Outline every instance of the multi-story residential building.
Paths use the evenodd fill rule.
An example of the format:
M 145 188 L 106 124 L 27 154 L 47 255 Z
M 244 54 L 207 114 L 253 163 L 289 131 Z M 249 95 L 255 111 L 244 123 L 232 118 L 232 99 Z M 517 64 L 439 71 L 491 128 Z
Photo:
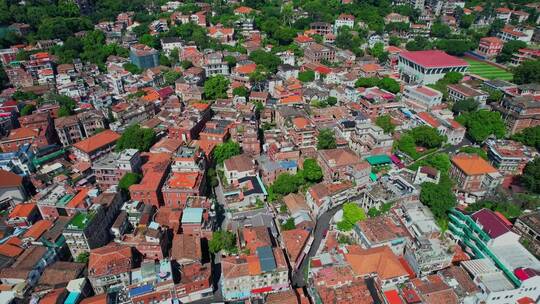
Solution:
M 170 55 L 172 50 L 176 49 L 179 50 L 183 47 L 183 43 L 181 39 L 178 37 L 163 37 L 162 39 L 161 37 L 161 42 L 162 50 L 166 53 L 164 54 Z
M 334 183 L 327 183 L 323 182 L 310 187 L 306 193 L 306 202 L 310 209 L 313 216 L 318 217 L 328 210 L 329 210 L 346 202 L 350 199 L 359 195 L 360 193 L 359 189 L 347 180 L 346 182 Z
M 148 304 L 154 303 L 158 301 L 172 301 L 175 296 L 175 287 L 172 268 L 171 261 L 167 259 L 162 259 L 158 261 L 144 261 L 139 268 L 131 270 L 131 282 L 126 288 L 130 299 L 133 303 Z
M 163 205 L 163 200 L 162 187 L 169 173 L 171 161 L 171 155 L 167 153 L 152 153 L 148 156 L 148 160 L 142 167 L 142 171 L 143 179 L 137 184 L 130 186 L 129 190 L 131 199 L 155 206 L 156 207 Z
M 469 65 L 466 61 L 447 54 L 443 51 L 435 50 L 428 50 L 426 51 L 409 51 L 401 52 L 399 55 L 398 69 L 400 73 L 400 78 L 407 83 L 414 84 L 433 84 L 444 77 L 445 74 L 449 72 L 466 72 Z
M 299 149 L 308 148 L 312 147 L 312 148 L 316 147 L 317 143 L 317 136 L 318 132 L 315 126 L 311 121 L 304 117 L 296 117 L 291 120 L 291 126 L 288 130 L 288 133 L 293 142 Z
M 524 61 L 530 60 L 534 60 L 538 58 L 540 58 L 540 50 L 537 50 L 525 48 L 523 49 L 519 49 L 518 52 L 513 54 L 512 57 L 510 64 L 513 66 L 517 66 L 521 65 Z
M 481 300 L 491 303 L 508 303 L 523 297 L 527 297 L 537 300 L 540 296 L 540 288 L 533 288 L 540 285 L 540 278 L 535 269 L 540 269 L 540 261 L 519 243 L 519 235 L 511 231 L 511 223 L 503 216 L 488 209 L 483 209 L 468 215 L 454 208 L 450 213 L 449 229 L 453 238 L 458 241 L 468 255 L 477 259 L 464 262 L 465 268 L 474 276 L 474 280 L 483 292 Z M 497 285 L 490 284 L 493 280 L 497 280 Z
M 494 37 L 484 37 L 480 39 L 480 41 L 479 45 L 476 51 L 476 53 L 488 59 L 494 58 L 495 57 L 499 55 L 502 50 L 504 43 L 500 38 Z
M 340 14 L 336 20 L 335 19 L 334 28 L 334 34 L 337 34 L 340 28 L 344 26 L 346 26 L 350 28 L 351 30 L 354 26 L 355 21 L 355 17 L 353 15 L 347 14 Z
M 99 205 L 93 205 L 88 211 L 79 213 L 72 218 L 64 229 L 63 234 L 64 238 L 73 258 L 76 259 L 80 254 L 87 253 L 92 249 L 100 247 L 108 243 L 110 238 L 108 224 L 104 221 L 106 220 L 104 208 Z
M 239 300 L 254 297 L 261 297 L 266 293 L 289 289 L 288 269 L 283 251 L 279 248 L 273 248 L 269 246 L 257 248 L 257 251 L 248 255 L 224 257 L 221 264 L 222 270 L 222 280 L 220 281 L 222 293 L 225 300 L 230 301 Z
M 390 248 L 395 255 L 402 256 L 409 237 L 406 229 L 401 224 L 401 223 L 390 216 L 385 215 L 371 218 L 357 223 L 356 224 L 353 229 L 355 239 L 365 248 L 372 248 L 386 246 Z
M 38 149 L 47 146 L 56 142 L 56 138 L 54 133 L 54 129 L 48 128 L 34 128 L 22 127 L 17 129 L 12 129 L 7 137 L 0 139 L 0 147 L 3 152 L 14 152 L 18 150 L 21 145 L 30 144 L 33 149 Z
M 334 62 L 335 60 L 336 52 L 334 48 L 329 46 L 323 45 L 316 43 L 314 43 L 305 48 L 304 55 L 304 59 L 309 62 L 314 63 L 320 63 L 323 61 Z
M 260 154 L 261 150 L 261 146 L 260 142 L 258 138 L 258 129 L 255 123 L 251 123 L 243 122 L 236 125 L 229 130 L 232 140 L 240 144 L 244 153 L 255 156 Z
M 519 40 L 528 43 L 530 42 L 534 33 L 534 29 L 530 28 L 522 27 L 518 27 L 510 25 L 506 25 L 497 35 L 500 39 L 506 43 L 507 42 L 515 40 Z
M 104 130 L 106 127 L 105 118 L 100 112 L 96 110 L 87 111 L 77 114 L 79 121 L 82 126 L 82 129 L 86 137 L 92 136 L 98 132 Z
M 513 134 L 517 133 L 526 128 L 532 127 L 540 125 L 540 104 L 536 102 L 534 96 L 530 95 L 521 95 L 523 96 L 511 97 L 505 97 L 499 105 L 495 105 L 494 109 L 501 113 L 502 117 L 505 121 L 508 133 Z
M 332 34 L 333 33 L 333 29 L 332 24 L 324 22 L 314 22 L 310 23 L 310 29 L 314 31 L 315 31 L 315 33 L 319 35 L 324 36 L 328 34 Z
M 100 159 L 106 156 L 110 152 L 114 150 L 117 141 L 121 136 L 117 133 L 108 129 L 99 133 L 73 144 L 72 151 L 76 158 L 80 161 L 92 162 Z
M 221 25 L 216 25 L 218 26 L 213 26 L 208 29 L 208 33 L 209 37 L 216 39 L 222 43 L 225 44 L 234 43 L 234 28 L 226 28 Z
M 525 166 L 533 157 L 534 153 L 529 148 L 518 142 L 506 140 L 487 140 L 487 153 L 490 163 L 500 172 L 504 174 L 521 174 Z
M 483 91 L 475 89 L 471 87 L 464 84 L 450 84 L 447 86 L 448 92 L 448 99 L 455 101 L 459 101 L 467 99 L 472 99 L 478 102 L 481 106 L 485 106 L 489 94 Z
M 134 64 L 141 69 L 146 69 L 155 67 L 159 65 L 159 55 L 158 51 L 148 46 L 141 44 L 135 44 L 130 47 L 130 61 Z
M 407 100 L 412 102 L 414 104 L 419 104 L 427 109 L 440 105 L 442 101 L 443 94 L 438 91 L 422 85 L 416 86 L 405 86 L 403 93 L 403 97 Z
M 384 130 L 380 127 L 374 124 L 366 122 L 362 123 L 356 122 L 355 125 L 354 130 L 347 139 L 352 150 L 362 157 L 365 157 L 373 155 L 390 154 L 393 146 L 393 139 L 391 135 L 384 133 Z
M 522 239 L 527 239 L 530 243 L 530 247 L 534 253 L 538 256 L 538 253 L 540 253 L 540 211 L 528 213 L 519 217 L 515 222 L 513 229 L 520 235 Z
M 6 204 L 11 206 L 19 204 L 27 200 L 27 192 L 23 184 L 23 177 L 11 172 L 0 169 L 0 205 L 4 206 L 5 202 Z
M 130 283 L 130 271 L 134 264 L 134 255 L 130 247 L 121 245 L 116 243 L 109 243 L 108 245 L 91 250 L 88 265 L 88 278 L 96 294 L 103 294 L 109 290 L 126 286 Z
M 502 175 L 484 159 L 475 154 L 458 154 L 451 158 L 452 166 L 450 172 L 451 176 L 456 180 L 459 190 L 474 196 L 482 196 L 486 193 L 496 188 L 502 181 Z
M 323 171 L 324 177 L 326 181 L 347 180 L 354 181 L 357 185 L 364 186 L 369 182 L 369 175 L 371 171 L 369 164 L 361 160 L 360 157 L 349 148 L 337 148 L 335 149 L 319 150 L 317 159 Z
M 202 173 L 199 170 L 191 172 L 180 172 L 172 171 L 169 175 L 161 189 L 163 197 L 164 205 L 174 208 L 182 208 L 186 206 L 188 197 L 193 196 L 199 196 L 203 194 L 204 186 L 205 186 L 204 179 L 205 175 L 203 170 Z
M 53 184 L 39 193 L 35 198 L 37 201 L 37 205 L 43 218 L 49 220 L 55 220 L 61 216 L 73 216 L 80 212 L 85 212 L 91 204 L 90 198 L 88 196 L 89 189 L 85 188 L 82 189 L 76 193 L 66 193 L 66 184 Z
M 71 145 L 81 140 L 85 137 L 82 128 L 76 115 L 69 116 L 56 118 L 54 122 L 56 131 L 59 139 L 63 146 L 66 147 Z
M 210 264 L 192 263 L 187 265 L 182 265 L 180 269 L 180 282 L 176 286 L 176 294 L 182 302 L 186 303 L 202 299 L 213 294 L 212 281 L 212 274 Z
M 206 78 L 214 75 L 225 75 L 225 76 L 229 75 L 229 68 L 228 63 L 223 60 L 223 52 L 212 52 L 204 55 L 204 62 L 203 69 L 204 67 Z
M 256 176 L 256 165 L 252 157 L 248 155 L 244 154 L 239 154 L 241 155 L 234 156 L 224 161 L 223 167 L 224 171 L 224 176 L 229 184 L 236 182 L 240 179 L 244 177 L 251 176 Z
M 119 182 L 126 173 L 131 172 L 135 173 L 140 172 L 141 162 L 140 154 L 137 149 L 127 149 L 118 153 L 112 152 L 106 156 L 92 163 L 92 169 L 98 184 L 102 189 L 106 189 L 114 185 L 118 185 Z

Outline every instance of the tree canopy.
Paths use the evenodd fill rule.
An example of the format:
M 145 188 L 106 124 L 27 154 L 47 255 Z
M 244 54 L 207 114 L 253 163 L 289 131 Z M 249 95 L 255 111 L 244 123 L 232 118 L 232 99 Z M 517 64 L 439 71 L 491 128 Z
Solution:
M 467 133 L 474 141 L 479 143 L 482 142 L 492 135 L 499 139 L 505 136 L 505 124 L 500 114 L 501 113 L 485 110 L 479 110 L 479 111 L 468 113 L 463 113 L 456 118 L 457 121 L 467 128 Z
M 264 66 L 267 70 L 273 73 L 277 72 L 277 70 L 278 66 L 282 63 L 280 58 L 278 56 L 271 53 L 259 49 L 254 51 L 250 53 L 249 58 L 255 62 L 258 65 Z
M 392 122 L 391 117 L 388 115 L 384 115 L 377 117 L 376 122 L 375 120 L 376 125 L 382 128 L 385 133 L 393 133 L 394 129 L 395 131 L 395 126 Z
M 355 203 L 345 203 L 342 208 L 343 212 L 343 217 L 341 221 L 337 223 L 337 228 L 341 231 L 350 231 L 354 227 L 357 222 L 365 220 L 367 217 L 365 211 Z
M 322 169 L 321 168 L 318 164 L 316 160 L 311 158 L 309 158 L 304 161 L 303 166 L 303 175 L 306 180 L 310 182 L 318 182 L 322 179 L 323 175 Z
M 238 250 L 236 240 L 236 235 L 229 231 L 224 231 L 221 230 L 212 232 L 212 239 L 208 241 L 209 251 L 215 254 L 222 250 L 228 253 L 236 253 Z
M 467 206 L 466 211 L 471 212 L 475 212 L 485 208 L 494 211 L 499 212 L 506 217 L 510 219 L 516 218 L 520 216 L 522 212 L 520 206 L 511 202 L 499 202 L 487 200 L 481 200 Z
M 310 82 L 315 80 L 315 75 L 314 71 L 310 70 L 305 70 L 307 71 L 299 72 L 298 76 L 298 80 L 299 80 L 302 82 Z
M 462 113 L 465 112 L 472 112 L 477 110 L 479 106 L 478 102 L 471 98 L 467 98 L 467 99 L 460 100 L 454 103 L 452 107 L 452 111 L 456 114 Z
M 116 151 L 121 151 L 127 149 L 136 149 L 140 151 L 148 151 L 154 143 L 156 138 L 156 134 L 154 130 L 149 128 L 141 128 L 139 124 L 134 124 L 126 129 L 122 134 L 116 144 Z
M 540 83 L 540 58 L 535 60 L 529 60 L 524 62 L 516 68 L 514 70 L 514 74 L 513 79 L 515 83 L 520 84 L 536 83 Z
M 363 77 L 358 79 L 355 83 L 355 87 L 365 87 L 367 88 L 376 86 L 382 89 L 390 92 L 395 94 L 399 92 L 400 90 L 400 86 L 398 82 L 392 78 L 386 77 L 380 79 L 375 77 L 369 77 L 367 78 Z
M 524 129 L 520 132 L 512 136 L 512 139 L 520 142 L 527 146 L 534 147 L 539 150 L 540 150 L 540 126 L 536 126 L 534 127 L 526 128 Z
M 322 129 L 319 133 L 318 137 L 317 138 L 318 142 L 317 143 L 317 149 L 321 150 L 328 149 L 332 149 L 337 147 L 334 131 L 330 129 Z
M 221 144 L 218 144 L 215 148 L 212 153 L 214 161 L 219 164 L 223 163 L 225 160 L 230 158 L 233 156 L 238 155 L 242 152 L 241 151 L 240 145 L 236 142 L 230 140 L 226 142 Z
M 213 100 L 221 98 L 227 98 L 227 92 L 229 85 L 229 80 L 225 76 L 221 75 L 215 75 L 207 79 L 204 83 L 204 94 L 207 99 Z
M 426 182 L 421 185 L 420 201 L 424 204 L 429 207 L 432 212 L 437 219 L 445 218 L 448 211 L 456 205 L 456 198 L 453 192 L 451 187 L 446 183 L 441 181 L 437 184 Z
M 527 163 L 523 171 L 523 176 L 522 174 L 521 179 L 528 190 L 536 194 L 540 194 L 540 158 L 536 157 L 532 162 Z
M 129 187 L 134 184 L 138 183 L 141 179 L 143 177 L 139 174 L 131 172 L 128 172 L 121 178 L 118 184 L 119 189 L 121 189 L 125 193 L 129 193 Z

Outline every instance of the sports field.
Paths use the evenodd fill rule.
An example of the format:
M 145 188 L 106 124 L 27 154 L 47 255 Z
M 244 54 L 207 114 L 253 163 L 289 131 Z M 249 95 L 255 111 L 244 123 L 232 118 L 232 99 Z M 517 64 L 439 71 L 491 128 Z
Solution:
M 462 58 L 470 64 L 468 71 L 473 74 L 476 74 L 484 78 L 493 79 L 512 80 L 513 74 L 507 71 L 484 62 L 473 60 L 469 58 Z

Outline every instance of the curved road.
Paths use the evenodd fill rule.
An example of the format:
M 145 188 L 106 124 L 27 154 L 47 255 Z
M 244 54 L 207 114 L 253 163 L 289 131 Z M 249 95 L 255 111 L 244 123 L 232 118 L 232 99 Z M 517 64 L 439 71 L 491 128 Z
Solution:
M 301 265 L 298 270 L 293 273 L 291 280 L 291 285 L 295 288 L 301 288 L 306 286 L 306 283 L 304 277 L 305 270 L 310 260 L 316 253 L 324 237 L 324 232 L 328 229 L 331 218 L 335 215 L 337 211 L 341 209 L 341 205 L 339 205 L 322 214 L 316 221 L 316 225 L 313 233 L 314 239 L 308 253 L 304 258 Z

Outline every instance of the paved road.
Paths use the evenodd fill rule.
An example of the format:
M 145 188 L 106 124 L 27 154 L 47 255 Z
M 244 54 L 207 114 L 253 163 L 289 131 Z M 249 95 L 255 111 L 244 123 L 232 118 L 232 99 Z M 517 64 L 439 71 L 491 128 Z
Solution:
M 310 258 L 314 256 L 318 249 L 324 237 L 324 233 L 329 227 L 330 220 L 334 216 L 337 211 L 341 209 L 341 205 L 329 210 L 320 216 L 316 221 L 316 225 L 314 231 L 314 240 L 308 253 L 304 258 L 301 265 L 298 270 L 293 273 L 291 281 L 292 281 L 292 286 L 296 288 L 301 288 L 306 286 L 306 283 L 304 277 L 305 270 L 308 265 Z

